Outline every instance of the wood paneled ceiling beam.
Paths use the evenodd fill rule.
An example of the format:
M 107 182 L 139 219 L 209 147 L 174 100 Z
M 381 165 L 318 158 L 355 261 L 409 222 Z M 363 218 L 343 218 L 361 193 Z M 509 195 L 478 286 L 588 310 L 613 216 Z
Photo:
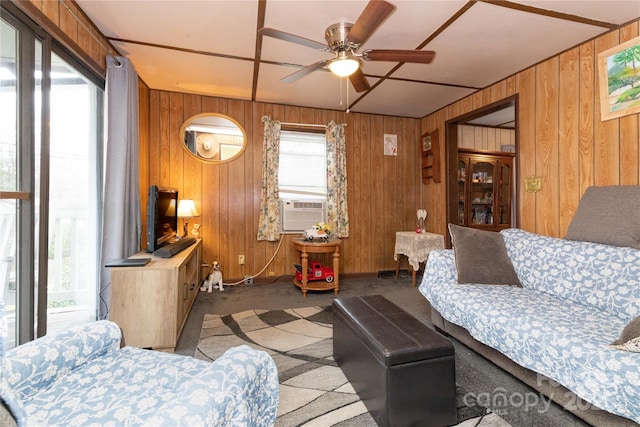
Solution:
M 594 20 L 579 16 L 548 10 L 505 0 L 476 0 L 478 1 L 490 4 L 495 6 L 499 6 L 534 14 L 560 19 L 573 22 L 605 28 L 612 30 L 618 28 L 618 25 L 602 21 Z
M 256 38 L 254 60 L 254 65 L 251 98 L 252 101 L 256 101 L 256 96 L 259 72 L 261 60 L 261 53 L 263 37 L 257 33 L 260 29 L 264 27 L 267 0 L 259 0 L 258 11 L 257 23 L 256 28 Z
M 117 42 L 133 44 L 152 47 L 177 51 L 202 55 L 209 56 L 231 59 L 247 61 L 254 61 L 254 58 L 249 58 L 233 55 L 212 52 L 179 47 L 154 43 L 147 42 L 128 39 L 117 38 L 109 37 L 108 39 L 113 42 Z

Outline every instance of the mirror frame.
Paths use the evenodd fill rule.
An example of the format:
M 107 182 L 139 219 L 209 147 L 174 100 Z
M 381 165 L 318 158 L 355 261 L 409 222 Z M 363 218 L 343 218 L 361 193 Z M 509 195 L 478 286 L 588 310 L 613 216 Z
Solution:
M 230 162 L 239 158 L 244 152 L 248 144 L 248 140 L 246 132 L 243 126 L 236 120 L 226 115 L 212 112 L 204 112 L 192 116 L 185 120 L 180 129 L 180 142 L 184 150 L 191 156 L 199 161 L 210 164 L 222 164 Z M 216 117 L 230 121 L 241 131 L 243 139 L 243 144 L 241 149 L 231 158 L 223 160 L 213 160 L 202 157 L 190 150 L 185 142 L 185 135 L 187 127 L 193 123 L 197 119 L 203 117 Z

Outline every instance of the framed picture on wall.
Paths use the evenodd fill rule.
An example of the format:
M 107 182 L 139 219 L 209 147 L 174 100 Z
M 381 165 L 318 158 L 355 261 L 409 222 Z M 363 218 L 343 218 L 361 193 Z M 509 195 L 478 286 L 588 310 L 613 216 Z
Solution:
M 640 37 L 636 37 L 630 40 L 598 54 L 598 69 L 599 91 L 601 111 L 601 119 L 604 121 L 640 112 Z

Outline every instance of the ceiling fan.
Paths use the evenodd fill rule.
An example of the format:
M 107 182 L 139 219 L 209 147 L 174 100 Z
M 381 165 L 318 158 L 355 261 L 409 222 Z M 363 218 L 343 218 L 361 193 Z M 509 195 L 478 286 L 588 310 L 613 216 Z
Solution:
M 272 37 L 334 54 L 334 58 L 320 61 L 299 70 L 280 80 L 285 83 L 292 83 L 327 64 L 329 69 L 338 76 L 348 76 L 357 93 L 369 90 L 369 84 L 361 68 L 362 60 L 369 61 L 380 61 L 422 63 L 429 64 L 433 59 L 436 52 L 419 50 L 392 50 L 368 49 L 360 54 L 356 53 L 362 44 L 367 41 L 384 21 L 395 9 L 393 5 L 383 0 L 370 0 L 365 8 L 355 23 L 337 23 L 328 27 L 325 32 L 326 44 L 321 43 L 302 37 L 266 27 L 260 29 L 258 33 L 263 36 Z

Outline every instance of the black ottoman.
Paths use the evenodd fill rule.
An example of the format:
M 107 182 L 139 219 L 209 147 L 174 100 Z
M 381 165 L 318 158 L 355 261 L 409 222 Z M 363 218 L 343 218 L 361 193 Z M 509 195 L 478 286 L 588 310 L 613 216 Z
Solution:
M 333 300 L 333 356 L 379 426 L 449 426 L 457 423 L 457 411 L 456 407 L 454 349 L 450 341 L 380 295 L 340 298 Z

